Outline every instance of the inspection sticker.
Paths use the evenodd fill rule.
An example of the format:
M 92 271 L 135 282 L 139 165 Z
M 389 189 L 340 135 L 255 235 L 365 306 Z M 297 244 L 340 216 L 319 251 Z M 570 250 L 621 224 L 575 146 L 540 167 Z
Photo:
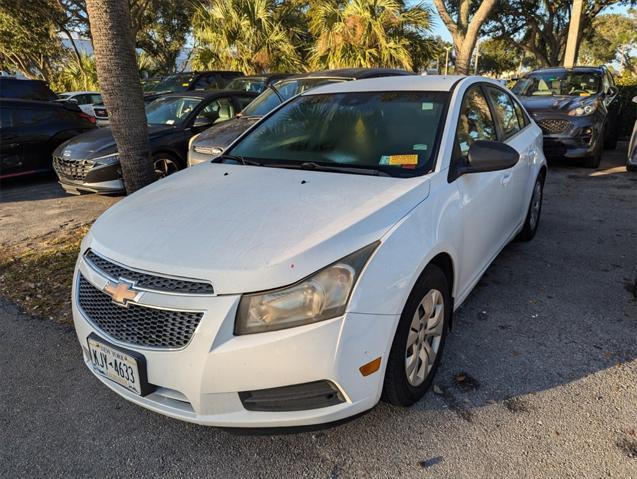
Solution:
M 383 155 L 378 163 L 381 165 L 406 166 L 414 166 L 418 164 L 418 154 L 406 154 L 402 155 Z

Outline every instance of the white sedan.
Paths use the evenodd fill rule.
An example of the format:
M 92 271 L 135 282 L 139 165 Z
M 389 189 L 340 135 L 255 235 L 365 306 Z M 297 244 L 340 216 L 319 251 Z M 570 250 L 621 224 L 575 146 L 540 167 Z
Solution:
M 330 85 L 297 96 L 263 118 L 219 157 L 156 182 L 116 204 L 98 219 L 84 240 L 74 277 L 73 316 L 86 365 L 104 384 L 128 400 L 165 415 L 195 423 L 227 427 L 282 427 L 333 423 L 369 410 L 382 399 L 406 407 L 418 401 L 430 386 L 440 361 L 454 310 L 460 306 L 499 252 L 513 239 L 530 240 L 538 229 L 546 167 L 540 130 L 511 93 L 496 82 L 478 77 L 410 76 L 364 80 Z
M 68 92 L 59 94 L 59 100 L 56 101 L 71 102 L 77 104 L 82 111 L 88 115 L 95 116 L 93 108 L 94 105 L 102 102 L 102 97 L 99 92 L 91 91 L 76 91 L 72 92 Z

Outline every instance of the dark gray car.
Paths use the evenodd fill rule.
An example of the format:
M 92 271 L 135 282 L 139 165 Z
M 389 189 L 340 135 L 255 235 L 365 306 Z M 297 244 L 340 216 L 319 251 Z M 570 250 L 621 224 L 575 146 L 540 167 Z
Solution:
M 605 67 L 576 67 L 571 69 L 561 68 L 547 68 L 534 71 L 521 78 L 512 89 L 543 131 L 544 137 L 544 153 L 548 158 L 557 157 L 584 161 L 585 166 L 595 168 L 599 166 L 603 148 L 614 149 L 617 142 L 617 123 L 620 107 L 617 95 L 618 90 L 614 84 L 612 76 Z
M 277 82 L 271 85 L 233 119 L 222 124 L 215 125 L 192 139 L 188 153 L 188 162 L 189 166 L 209 160 L 219 155 L 237 138 L 265 115 L 282 103 L 296 95 L 315 87 L 331 83 L 378 77 L 410 75 L 414 73 L 396 69 L 372 68 L 353 68 L 349 69 L 328 70 L 293 76 Z

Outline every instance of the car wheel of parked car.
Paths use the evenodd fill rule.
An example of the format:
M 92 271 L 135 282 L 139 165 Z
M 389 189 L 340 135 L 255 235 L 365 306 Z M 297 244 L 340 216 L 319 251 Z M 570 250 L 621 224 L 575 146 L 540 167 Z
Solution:
M 409 406 L 420 400 L 430 386 L 440 362 L 449 326 L 451 311 L 450 289 L 447 278 L 441 269 L 434 265 L 429 265 L 420 277 L 410 295 L 401 316 L 393 342 L 386 369 L 383 393 L 383 398 L 392 405 Z
M 542 171 L 535 182 L 532 195 L 527 213 L 523 227 L 521 231 L 515 239 L 519 241 L 530 241 L 535 235 L 538 228 L 542 209 L 543 191 L 545 177 Z
M 158 178 L 163 178 L 172 174 L 180 170 L 181 169 L 179 163 L 171 156 L 167 154 L 163 153 L 159 153 L 153 157 L 153 164 L 155 172 Z

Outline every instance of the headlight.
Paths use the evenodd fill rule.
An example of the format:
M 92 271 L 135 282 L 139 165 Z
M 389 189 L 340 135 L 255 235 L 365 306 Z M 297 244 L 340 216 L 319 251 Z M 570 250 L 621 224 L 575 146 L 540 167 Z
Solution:
M 596 108 L 596 105 L 592 104 L 586 104 L 588 105 L 583 105 L 569 111 L 568 114 L 570 116 L 584 116 L 589 115 L 595 112 Z
M 112 165 L 119 163 L 119 160 L 118 153 L 115 153 L 107 155 L 100 157 L 91 159 L 95 162 L 105 166 Z
M 330 319 L 342 315 L 345 311 L 352 290 L 365 264 L 380 242 L 375 242 L 355 252 L 293 285 L 279 289 L 258 293 L 243 295 L 240 302 L 235 323 L 235 334 L 240 335 L 284 329 Z

